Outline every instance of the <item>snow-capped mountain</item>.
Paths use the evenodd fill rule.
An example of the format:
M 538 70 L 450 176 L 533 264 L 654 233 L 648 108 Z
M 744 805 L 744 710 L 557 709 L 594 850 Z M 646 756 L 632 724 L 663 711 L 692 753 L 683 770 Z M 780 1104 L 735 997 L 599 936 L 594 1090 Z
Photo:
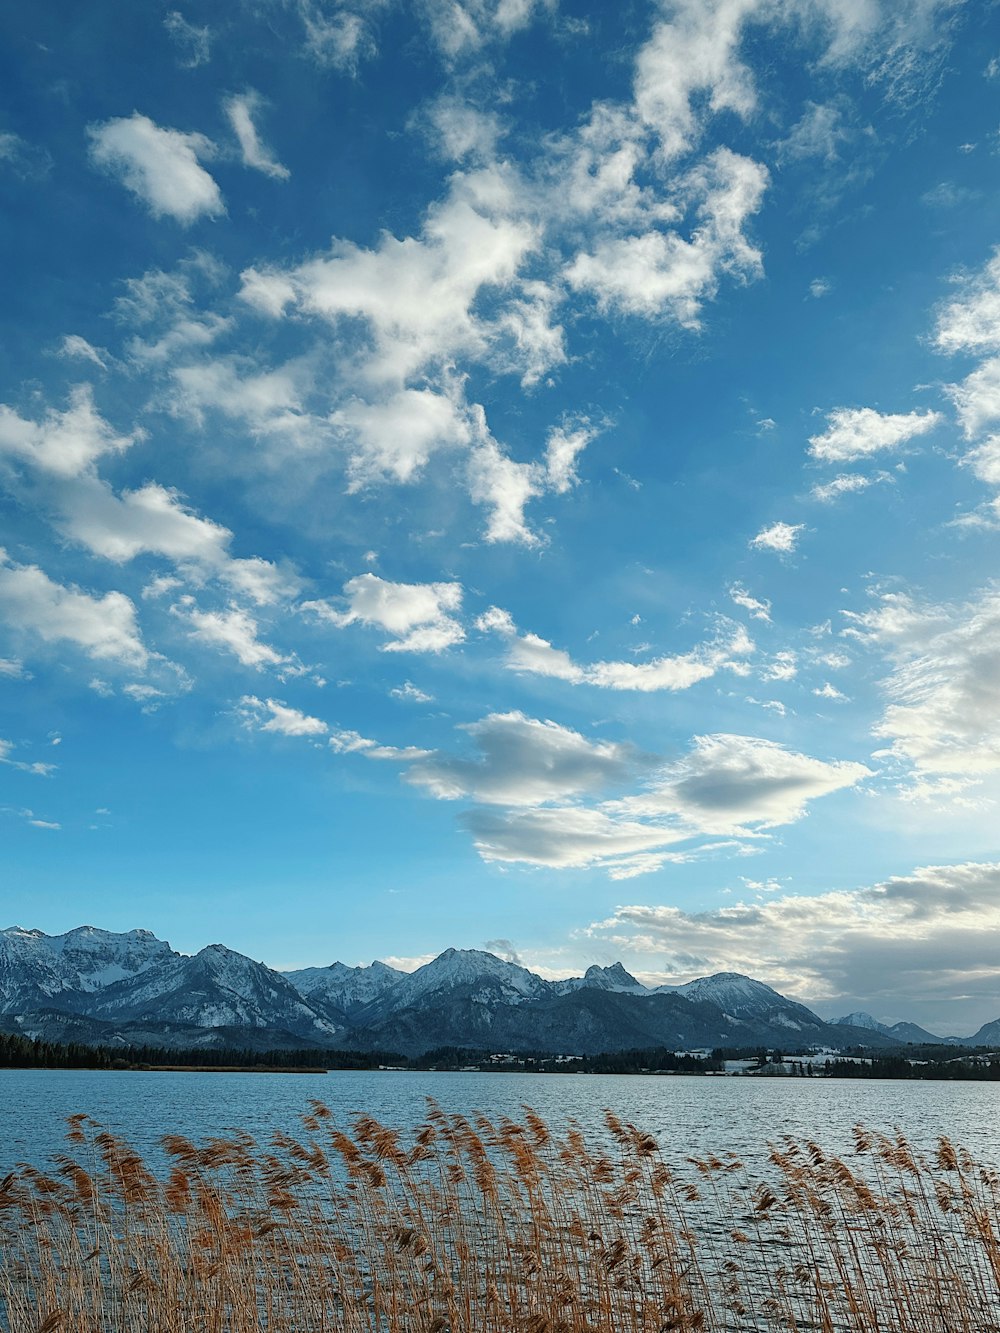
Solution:
M 377 960 L 366 966 L 350 967 L 338 961 L 326 967 L 313 967 L 289 971 L 282 974 L 302 995 L 313 1003 L 338 1012 L 349 1018 L 359 1010 L 379 999 L 408 974 Z
M 890 1028 L 885 1024 L 874 1018 L 871 1014 L 864 1011 L 855 1011 L 837 1019 L 836 1022 L 841 1025 L 846 1025 L 887 1034 L 890 1032 Z
M 85 998 L 119 981 L 134 978 L 165 959 L 178 957 L 166 942 L 158 939 L 148 931 L 139 929 L 117 934 L 91 926 L 81 926 L 56 937 L 16 926 L 0 931 L 0 1012 L 55 1004 L 71 1010 L 88 1003 Z
M 372 1004 L 366 1014 L 372 1016 L 414 1007 L 422 1007 L 458 992 L 467 1000 L 492 1006 L 500 1004 L 518 1005 L 527 1000 L 543 998 L 551 993 L 550 984 L 525 968 L 483 951 L 450 948 L 409 974 L 404 974 Z
M 770 1027 L 787 1030 L 786 1042 L 797 1037 L 804 1040 L 813 1033 L 818 1041 L 820 1031 L 827 1026 L 821 1018 L 805 1006 L 782 995 L 764 983 L 738 973 L 722 972 L 673 987 L 665 986 L 657 988 L 657 993 L 672 993 L 693 1001 L 715 1005 L 736 1022 L 750 1026 L 763 1023 Z
M 833 1025 L 758 980 L 732 972 L 720 973 L 677 986 L 645 987 L 619 964 L 589 967 L 583 976 L 549 982 L 524 967 L 479 950 L 449 949 L 409 974 L 377 961 L 364 968 L 338 963 L 281 973 L 217 943 L 187 957 L 143 929 L 117 934 L 87 926 L 54 937 L 15 926 L 0 932 L 0 1027 L 60 1040 L 175 1046 L 251 1045 L 258 1049 L 304 1045 L 413 1053 L 447 1045 L 480 1049 L 593 1052 L 648 1047 L 839 1045 L 893 1046 L 902 1042 L 939 1040 L 910 1023 L 887 1026 L 859 1012 Z M 987 1025 L 977 1037 L 990 1041 L 999 1024 Z
M 564 994 L 583 988 L 590 988 L 620 993 L 643 994 L 653 993 L 623 968 L 622 963 L 618 962 L 606 967 L 595 964 L 590 966 L 582 977 L 574 977 L 552 983 L 555 993 Z
M 329 1021 L 281 974 L 217 943 L 190 957 L 175 955 L 135 978 L 106 987 L 96 999 L 91 1014 L 104 1019 L 153 1020 L 206 1027 L 278 1028 L 318 1042 L 335 1037 L 343 1026 Z
M 53 1014 L 80 1016 L 103 1023 L 149 1025 L 150 1039 L 154 1039 L 158 1025 L 210 1028 L 265 1029 L 327 1044 L 343 1029 L 319 1011 L 282 975 L 221 945 L 212 945 L 192 957 L 182 955 L 144 929 L 117 934 L 86 926 L 56 937 L 14 926 L 0 933 L 0 1016 L 18 1017 L 18 1030 L 39 1029 L 39 1020 L 23 1017 L 45 1013 L 47 1029 L 53 1027 Z
M 936 1036 L 914 1023 L 903 1021 L 888 1025 L 864 1011 L 855 1011 L 835 1021 L 838 1025 L 860 1028 L 866 1031 L 873 1031 L 901 1043 L 928 1044 L 940 1044 L 952 1041 L 958 1044 L 990 1044 L 986 1041 L 979 1042 L 976 1037 L 947 1039 Z

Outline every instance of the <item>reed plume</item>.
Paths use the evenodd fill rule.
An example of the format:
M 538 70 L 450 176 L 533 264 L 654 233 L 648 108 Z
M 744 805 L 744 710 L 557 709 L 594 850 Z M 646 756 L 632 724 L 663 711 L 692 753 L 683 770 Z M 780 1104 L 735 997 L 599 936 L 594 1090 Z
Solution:
M 557 1130 L 527 1108 L 519 1119 L 452 1116 L 432 1101 L 423 1124 L 405 1134 L 366 1115 L 339 1126 L 327 1108 L 314 1102 L 298 1138 L 279 1132 L 262 1144 L 242 1132 L 196 1144 L 176 1134 L 163 1138 L 164 1162 L 146 1163 L 129 1145 L 81 1115 L 70 1119 L 67 1148 L 46 1171 L 24 1164 L 0 1182 L 0 1329 L 7 1333 L 669 1333 L 777 1329 L 861 1333 L 987 1333 L 1000 1327 L 1000 1178 L 943 1138 L 932 1155 L 923 1155 L 903 1136 L 857 1127 L 850 1158 L 810 1141 L 782 1140 L 757 1175 L 732 1156 L 667 1159 L 653 1136 L 607 1112 L 605 1136 L 588 1135 L 576 1123 Z

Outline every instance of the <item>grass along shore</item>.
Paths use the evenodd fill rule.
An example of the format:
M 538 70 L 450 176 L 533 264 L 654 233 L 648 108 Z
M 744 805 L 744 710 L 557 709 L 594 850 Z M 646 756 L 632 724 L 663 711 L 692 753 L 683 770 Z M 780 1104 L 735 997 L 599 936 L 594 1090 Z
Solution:
M 348 1129 L 315 1102 L 298 1139 L 279 1132 L 265 1145 L 242 1133 L 197 1144 L 175 1135 L 163 1139 L 171 1170 L 159 1176 L 128 1146 L 82 1115 L 71 1118 L 67 1148 L 46 1171 L 24 1165 L 0 1182 L 0 1328 L 11 1333 L 515 1333 L 665 1333 L 669 1330 L 847 1330 L 858 1333 L 984 1333 L 1000 1327 L 1000 1177 L 942 1138 L 933 1154 L 919 1154 L 904 1137 L 855 1128 L 852 1152 L 837 1157 L 815 1142 L 785 1140 L 772 1147 L 767 1179 L 755 1178 L 733 1157 L 692 1158 L 606 1112 L 607 1135 L 598 1140 L 572 1124 L 552 1128 L 527 1109 L 519 1121 L 453 1116 L 431 1103 L 424 1123 L 404 1133 L 361 1115 Z

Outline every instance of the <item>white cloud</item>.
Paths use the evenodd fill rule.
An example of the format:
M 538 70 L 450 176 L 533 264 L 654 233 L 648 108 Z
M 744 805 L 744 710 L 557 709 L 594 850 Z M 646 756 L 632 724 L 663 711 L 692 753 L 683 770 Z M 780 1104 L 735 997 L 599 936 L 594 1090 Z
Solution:
M 855 409 L 839 408 L 827 414 L 828 427 L 825 432 L 809 438 L 809 453 L 815 460 L 823 462 L 844 462 L 867 457 L 882 450 L 893 449 L 904 442 L 933 430 L 944 418 L 936 411 L 912 412 L 905 414 L 882 414 L 870 408 Z
M 859 492 L 877 483 L 885 483 L 893 481 L 891 475 L 885 472 L 881 472 L 872 476 L 856 473 L 840 474 L 827 483 L 814 485 L 810 493 L 812 498 L 822 503 L 832 503 L 845 495 Z
M 209 62 L 211 47 L 211 32 L 207 26 L 199 28 L 187 21 L 179 11 L 170 11 L 163 20 L 164 26 L 172 39 L 186 53 L 186 57 L 181 63 L 183 68 L 193 69 Z
M 825 682 L 823 686 L 812 689 L 813 695 L 823 698 L 838 702 L 848 702 L 847 696 L 838 689 L 830 682 Z
M 841 147 L 851 139 L 853 133 L 843 125 L 843 107 L 838 103 L 820 104 L 807 100 L 805 110 L 786 138 L 776 145 L 778 160 L 783 163 L 800 161 L 811 158 L 821 158 L 829 165 L 836 161 L 840 154 Z
M 244 164 L 275 179 L 284 180 L 289 178 L 290 171 L 278 161 L 262 142 L 254 122 L 254 117 L 262 104 L 259 94 L 251 90 L 241 95 L 235 95 L 224 100 L 224 111 L 239 142 Z
M 824 1002 L 831 1016 L 862 1007 L 889 1021 L 913 1019 L 944 1035 L 971 1031 L 1000 1011 L 1000 865 L 985 862 L 925 867 L 869 887 L 830 891 L 813 896 L 783 894 L 693 913 L 668 905 L 626 905 L 588 928 L 585 936 L 636 960 L 639 968 L 652 973 L 649 980 L 677 982 L 722 969 L 765 976 L 782 991 L 810 1004 Z
M 19 760 L 12 757 L 15 750 L 14 742 L 4 739 L 0 739 L 0 764 L 37 776 L 49 777 L 56 770 L 57 766 L 48 762 Z M 59 742 L 53 740 L 53 745 Z
M 40 423 L 27 419 L 6 405 L 0 405 L 0 453 L 27 461 L 41 470 L 61 479 L 75 477 L 91 468 L 96 461 L 109 454 L 123 453 L 137 441 L 145 438 L 144 431 L 138 430 L 121 437 L 95 409 L 91 386 L 83 384 L 75 386 L 70 390 L 70 406 L 63 412 L 48 407 Z
M 477 617 L 474 623 L 477 630 L 485 633 L 492 632 L 498 633 L 505 637 L 509 637 L 517 634 L 517 629 L 512 617 L 505 609 L 495 606 L 491 606 Z
M 8 679 L 30 679 L 29 673 L 26 672 L 22 661 L 15 658 L 0 658 L 0 677 Z
M 755 109 L 756 97 L 750 72 L 737 57 L 744 21 L 756 7 L 755 0 L 684 0 L 671 7 L 670 20 L 659 23 L 637 59 L 635 78 L 635 105 L 640 118 L 657 133 L 662 157 L 673 159 L 694 147 L 702 129 L 695 107 L 695 96 L 700 94 L 710 112 L 730 111 L 745 119 Z
M 937 347 L 945 353 L 1000 351 L 1000 249 L 997 249 L 982 270 L 975 275 L 967 276 L 961 284 L 961 294 L 957 299 L 945 304 L 938 312 L 935 340 Z
M 329 729 L 325 722 L 274 699 L 261 700 L 255 696 L 247 695 L 240 699 L 240 711 L 248 723 L 261 731 L 293 737 L 325 736 Z
M 686 187 L 692 200 L 696 200 L 695 225 L 689 241 L 675 231 L 651 230 L 635 235 L 615 235 L 600 242 L 591 253 L 579 253 L 565 271 L 567 280 L 575 290 L 592 292 L 601 309 L 651 318 L 666 314 L 686 328 L 697 328 L 703 303 L 716 295 L 719 273 L 727 273 L 745 281 L 761 274 L 761 254 L 747 239 L 741 228 L 759 208 L 769 179 L 765 167 L 721 147 L 689 174 Z
M 228 550 L 233 534 L 222 526 L 193 512 L 176 492 L 153 482 L 119 495 L 97 476 L 96 465 L 105 457 L 122 453 L 146 436 L 141 429 L 120 437 L 95 409 L 89 386 L 77 386 L 71 393 L 71 406 L 64 412 L 48 409 L 40 423 L 27 420 L 5 406 L 0 406 L 0 454 L 29 463 L 53 483 L 46 488 L 45 499 L 56 512 L 55 522 L 62 533 L 104 558 L 120 564 L 144 553 L 164 556 L 183 566 L 192 577 L 214 576 L 257 603 L 270 603 L 293 595 L 300 585 L 295 575 L 257 557 L 233 558 Z
M 502 131 L 499 119 L 495 113 L 485 112 L 459 97 L 445 94 L 434 102 L 426 113 L 433 137 L 444 156 L 457 161 L 469 158 L 485 161 L 492 158 Z
M 385 233 L 376 249 L 364 249 L 347 240 L 336 240 L 328 257 L 317 257 L 288 270 L 252 271 L 252 291 L 267 293 L 268 299 L 257 304 L 274 308 L 288 283 L 301 312 L 335 322 L 363 320 L 372 341 L 364 361 L 363 379 L 396 387 L 428 369 L 438 369 L 460 353 L 476 359 L 488 358 L 493 342 L 491 327 L 473 312 L 477 299 L 487 291 L 510 288 L 522 263 L 539 245 L 538 227 L 521 218 L 520 183 L 510 167 L 496 165 L 453 177 L 448 194 L 428 209 L 420 237 L 396 238 Z
M 120 564 L 142 553 L 161 555 L 173 560 L 192 576 L 212 575 L 257 604 L 271 604 L 294 595 L 300 583 L 294 574 L 258 557 L 233 558 L 228 550 L 233 534 L 220 525 L 191 511 L 178 494 L 155 483 L 117 495 L 105 483 L 93 479 L 62 493 L 60 500 L 64 512 L 60 524 L 63 531 L 98 555 Z
M 999 591 L 989 588 L 973 601 L 941 606 L 919 603 L 904 594 L 886 595 L 874 611 L 849 615 L 856 635 L 884 649 L 896 665 L 883 686 L 890 701 L 874 733 L 890 743 L 892 753 L 920 773 L 976 777 L 1000 771 L 1000 600 Z
M 788 650 L 779 650 L 763 667 L 760 674 L 762 680 L 773 681 L 787 681 L 795 678 L 798 670 L 797 657 L 794 651 Z
M 509 40 L 514 33 L 528 26 L 538 13 L 550 12 L 556 8 L 556 0 L 425 0 L 424 9 L 429 22 L 431 35 L 444 59 L 450 63 L 467 56 L 472 56 L 488 43 Z
M 88 128 L 91 143 L 90 154 L 94 163 L 120 180 L 123 185 L 147 205 L 154 217 L 169 216 L 188 226 L 202 216 L 217 217 L 226 211 L 215 179 L 200 165 L 199 158 L 211 157 L 215 151 L 212 143 L 204 135 L 160 128 L 147 117 L 135 111 L 131 117 L 114 119 Z
M 298 8 L 306 32 L 306 51 L 321 66 L 332 67 L 347 73 L 355 73 L 361 60 L 372 57 L 376 52 L 376 44 L 369 25 L 360 9 L 366 8 L 363 0 L 355 8 L 342 4 L 336 4 L 332 7 L 317 0 L 298 0 Z
M 329 433 L 325 425 L 314 420 L 304 405 L 304 398 L 310 387 L 310 369 L 303 363 L 290 363 L 267 370 L 249 357 L 223 357 L 175 367 L 171 373 L 173 383 L 163 399 L 163 406 L 176 416 L 188 418 L 200 427 L 205 426 L 206 414 L 216 412 L 246 425 L 254 434 L 296 444 L 311 445 L 326 438 Z
M 487 862 L 518 863 L 562 869 L 594 867 L 607 870 L 613 878 L 620 879 L 657 870 L 673 855 L 664 850 L 687 836 L 676 830 L 616 817 L 601 810 L 573 806 L 514 810 L 475 809 L 463 815 L 461 822 L 472 835 L 476 849 Z
M 380 402 L 373 403 L 354 398 L 331 414 L 330 422 L 348 443 L 349 455 L 348 467 L 349 489 L 356 490 L 368 483 L 388 479 L 406 483 L 414 481 L 436 449 L 468 446 L 473 437 L 473 426 L 455 397 L 427 389 L 403 389 Z
M 359 754 L 368 759 L 410 763 L 426 758 L 432 752 L 415 747 L 397 747 L 383 744 L 363 736 L 354 730 L 335 730 L 327 743 L 337 754 Z
M 389 692 L 390 697 L 406 702 L 419 703 L 428 703 L 433 701 L 434 696 L 419 688 L 410 681 L 406 681 L 403 685 L 392 688 Z
M 504 663 L 509 669 L 613 690 L 645 692 L 686 689 L 724 669 L 744 674 L 747 669 L 745 659 L 755 651 L 755 646 L 742 626 L 723 620 L 716 638 L 682 654 L 662 656 L 647 662 L 608 660 L 587 664 L 579 664 L 564 650 L 556 648 L 548 641 L 533 633 L 520 634 L 508 612 L 493 606 L 476 620 L 476 627 L 485 632 L 494 632 L 509 641 Z
M 225 610 L 203 611 L 182 601 L 171 610 L 192 627 L 189 631 L 191 638 L 210 646 L 230 652 L 245 666 L 260 669 L 266 666 L 276 666 L 286 663 L 288 659 L 258 637 L 259 625 L 248 612 L 234 605 Z
M 532 463 L 519 463 L 507 457 L 493 439 L 486 439 L 471 452 L 468 463 L 469 492 L 473 502 L 490 508 L 485 537 L 487 543 L 510 542 L 530 546 L 538 545 L 541 539 L 527 525 L 524 514 L 525 505 L 543 491 L 544 474 L 539 465 Z
M 811 281 L 809 285 L 809 292 L 811 297 L 815 299 L 820 299 L 828 295 L 833 289 L 831 281 L 827 278 L 819 277 Z
M 959 420 L 966 438 L 972 439 L 993 422 L 1000 421 L 1000 357 L 993 357 L 986 360 L 961 383 L 948 386 L 948 392 L 954 403 Z
M 534 805 L 594 791 L 624 780 L 649 762 L 629 745 L 610 742 L 591 742 L 577 732 L 550 721 L 537 720 L 517 712 L 495 713 L 461 728 L 471 736 L 480 754 L 473 760 L 437 754 L 411 769 L 406 780 L 426 789 L 438 799 L 471 799 L 481 803 L 508 805 Z
M 763 529 L 753 538 L 749 544 L 752 549 L 762 549 L 771 550 L 781 553 L 790 553 L 794 551 L 799 540 L 799 535 L 805 528 L 804 524 L 791 525 L 779 521 L 770 526 Z
M 739 583 L 731 585 L 729 589 L 730 596 L 734 603 L 744 608 L 750 613 L 751 617 L 770 624 L 771 602 L 767 599 L 758 599 L 754 597 Z
M 348 606 L 347 611 L 339 611 L 326 602 L 304 602 L 301 609 L 313 612 L 326 622 L 341 628 L 357 623 L 378 627 L 394 637 L 382 647 L 382 651 L 438 652 L 465 638 L 464 628 L 452 613 L 461 609 L 462 587 L 457 583 L 404 584 L 386 581 L 371 573 L 365 573 L 348 581 L 343 587 Z
M 550 431 L 546 447 L 546 470 L 549 487 L 557 493 L 564 494 L 579 482 L 576 470 L 577 458 L 595 437 L 597 432 L 586 419 L 573 423 L 567 423 Z
M 80 335 L 65 335 L 62 340 L 59 351 L 62 356 L 70 358 L 75 358 L 88 361 L 103 370 L 108 370 L 108 354 L 105 349 L 98 349 Z
M 93 596 L 74 587 L 67 587 L 54 582 L 37 565 L 20 565 L 13 562 L 0 549 L 0 615 L 16 629 L 36 636 L 47 643 L 71 642 L 96 660 L 114 661 L 131 668 L 145 668 L 149 655 L 140 636 L 133 603 L 122 592 L 110 591 L 101 596 Z
M 767 829 L 797 821 L 805 814 L 807 803 L 822 796 L 855 786 L 872 773 L 864 764 L 848 761 L 824 761 L 790 750 L 776 742 L 745 735 L 717 734 L 696 737 L 689 755 L 661 769 L 647 791 L 624 799 L 618 807 L 628 815 L 671 816 L 687 829 L 705 834 L 745 836 L 748 827 Z
M 963 461 L 980 480 L 992 486 L 1000 488 L 1000 435 L 991 435 L 966 455 Z

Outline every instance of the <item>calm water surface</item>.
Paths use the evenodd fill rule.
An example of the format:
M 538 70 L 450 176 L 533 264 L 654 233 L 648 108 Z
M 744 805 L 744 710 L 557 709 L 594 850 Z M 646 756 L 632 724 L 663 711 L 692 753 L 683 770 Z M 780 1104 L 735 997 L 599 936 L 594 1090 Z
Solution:
M 82 1111 L 124 1136 L 156 1162 L 160 1135 L 177 1132 L 199 1140 L 239 1127 L 264 1140 L 277 1127 L 294 1134 L 311 1098 L 322 1100 L 346 1126 L 354 1113 L 364 1112 L 400 1128 L 417 1124 L 431 1095 L 448 1111 L 516 1117 L 529 1104 L 557 1128 L 571 1118 L 600 1133 L 604 1106 L 657 1136 L 668 1157 L 733 1150 L 749 1163 L 764 1158 L 767 1142 L 786 1134 L 812 1137 L 835 1151 L 849 1148 L 851 1127 L 860 1120 L 883 1131 L 898 1126 L 919 1146 L 928 1147 L 944 1132 L 985 1163 L 1000 1167 L 1000 1085 L 985 1083 L 956 1084 L 808 1079 L 769 1079 L 680 1076 L 555 1075 L 353 1071 L 303 1075 L 42 1070 L 0 1072 L 0 1174 L 21 1160 L 40 1166 L 64 1147 L 65 1117 Z

